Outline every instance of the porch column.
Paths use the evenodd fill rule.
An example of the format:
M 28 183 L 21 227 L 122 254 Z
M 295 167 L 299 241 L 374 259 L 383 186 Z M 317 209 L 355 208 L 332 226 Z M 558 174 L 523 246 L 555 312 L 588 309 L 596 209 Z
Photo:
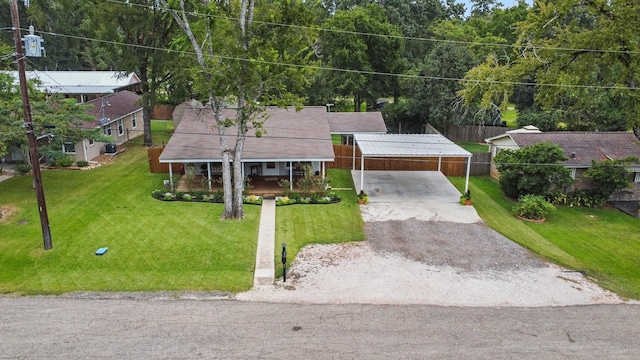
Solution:
M 322 179 L 324 180 L 325 179 L 326 163 L 327 162 L 322 161 L 321 164 Z
M 291 160 L 289 163 L 289 175 L 290 191 L 293 191 L 293 163 Z
M 466 176 L 465 185 L 465 193 L 468 191 L 469 187 L 469 177 L 471 161 L 471 157 L 468 157 L 467 160 Z
M 211 170 L 211 162 L 207 162 L 208 178 L 208 185 L 209 191 L 212 191 Z
M 170 180 L 170 185 L 171 189 L 174 189 L 173 175 L 172 168 L 172 164 L 170 161 L 169 166 L 169 171 L 170 177 L 169 182 Z

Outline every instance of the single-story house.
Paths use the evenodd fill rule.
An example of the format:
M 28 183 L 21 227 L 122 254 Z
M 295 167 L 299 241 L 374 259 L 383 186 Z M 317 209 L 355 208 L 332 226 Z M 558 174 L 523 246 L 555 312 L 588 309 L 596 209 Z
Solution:
M 85 102 L 99 97 L 105 94 L 109 94 L 124 90 L 136 92 L 141 90 L 140 79 L 135 73 L 128 73 L 117 71 L 27 71 L 26 76 L 28 80 L 37 80 L 36 88 L 44 92 L 60 94 L 66 97 L 78 99 L 79 102 Z M 19 82 L 18 71 L 5 71 L 5 73 L 12 75 L 16 82 Z
M 264 123 L 265 133 L 256 138 L 254 131 L 248 131 L 242 157 L 243 165 L 242 169 L 245 176 L 260 177 L 288 176 L 291 183 L 294 175 L 301 175 L 304 164 L 310 165 L 316 174 L 324 176 L 326 172 L 326 163 L 335 161 L 331 136 L 333 127 L 348 121 L 350 117 L 327 112 L 325 106 L 307 106 L 297 111 L 293 108 L 284 108 L 270 107 L 266 109 L 267 119 Z M 181 107 L 182 115 L 171 138 L 159 158 L 160 163 L 181 163 L 186 172 L 209 179 L 209 189 L 212 177 L 221 176 L 222 158 L 219 140 L 219 133 L 214 124 L 213 116 L 210 109 L 190 105 Z M 379 132 L 384 121 L 379 113 L 370 117 L 378 120 L 369 122 L 358 113 L 349 113 L 366 123 L 359 126 L 356 130 Z M 237 132 L 236 127 L 231 127 L 226 130 L 230 147 L 234 148 Z M 234 119 L 236 110 L 228 108 L 223 110 L 223 116 Z M 348 131 L 348 125 L 339 129 L 340 133 L 353 135 L 355 131 Z M 170 169 L 170 182 L 175 183 L 173 172 Z
M 331 135 L 341 135 L 341 144 L 346 145 L 353 145 L 353 137 L 355 133 L 372 134 L 387 134 L 387 128 L 381 112 L 327 112 Z
M 143 135 L 143 128 L 142 107 L 140 103 L 140 96 L 132 92 L 125 90 L 112 94 L 83 103 L 93 106 L 86 111 L 95 118 L 95 120 L 83 123 L 82 127 L 86 129 L 100 129 L 103 135 L 111 137 L 114 141 L 106 144 L 101 142 L 96 142 L 90 139 L 83 139 L 77 142 L 64 142 L 62 151 L 74 157 L 78 160 L 90 161 L 104 153 L 116 153 L 116 146 L 134 138 Z
M 583 174 L 592 164 L 592 160 L 598 162 L 608 160 L 623 159 L 634 156 L 640 158 L 640 141 L 632 132 L 573 132 L 569 131 L 553 132 L 540 132 L 537 128 L 530 126 L 525 128 L 511 131 L 501 135 L 486 139 L 485 142 L 489 145 L 492 156 L 504 148 L 514 150 L 540 143 L 549 142 L 561 147 L 567 160 L 563 162 L 564 166 L 570 169 L 572 178 L 579 181 L 575 184 L 576 188 L 584 187 Z M 633 185 L 633 189 L 615 194 L 617 200 L 640 200 L 640 163 L 628 167 Z M 493 163 L 490 171 L 493 177 L 499 177 L 497 171 Z
M 125 90 L 89 101 L 85 103 L 93 106 L 87 110 L 88 114 L 93 116 L 96 120 L 88 122 L 82 122 L 82 129 L 100 129 L 105 136 L 109 136 L 114 140 L 108 143 L 96 142 L 90 139 L 85 139 L 75 142 L 71 141 L 63 143 L 61 150 L 78 161 L 91 161 L 103 153 L 115 153 L 117 146 L 133 138 L 143 135 L 143 128 L 142 107 L 140 103 L 140 95 Z M 0 160 L 10 162 L 21 161 L 25 159 L 19 149 L 10 149 L 9 153 Z M 42 134 L 40 141 L 46 141 L 46 134 Z

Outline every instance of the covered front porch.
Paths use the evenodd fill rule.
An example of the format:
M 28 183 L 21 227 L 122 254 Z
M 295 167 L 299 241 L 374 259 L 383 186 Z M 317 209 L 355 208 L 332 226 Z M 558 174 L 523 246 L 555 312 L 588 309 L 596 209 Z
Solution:
M 249 188 L 245 193 L 267 197 L 282 195 L 283 191 L 280 185 L 281 180 L 290 181 L 289 176 L 249 176 Z M 182 175 L 177 182 L 176 191 L 190 193 L 198 191 L 209 192 L 215 192 L 219 189 L 222 190 L 224 184 L 214 179 L 211 182 L 211 189 L 209 186 L 209 181 L 205 176 L 199 175 L 192 176 Z M 295 175 L 291 184 L 294 192 L 299 190 L 296 186 L 298 181 L 303 176 Z

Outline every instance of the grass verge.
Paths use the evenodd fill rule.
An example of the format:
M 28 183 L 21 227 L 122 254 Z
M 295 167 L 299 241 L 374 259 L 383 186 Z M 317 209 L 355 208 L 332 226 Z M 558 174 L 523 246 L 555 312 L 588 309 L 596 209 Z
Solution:
M 341 203 L 326 205 L 297 205 L 277 207 L 276 220 L 276 260 L 277 276 L 282 276 L 281 255 L 281 243 L 286 242 L 288 260 L 289 264 L 303 246 L 310 244 L 325 244 L 364 240 L 365 236 L 363 228 L 363 224 L 351 175 L 349 170 L 337 169 L 328 169 L 328 175 L 331 179 L 331 186 L 335 188 L 353 189 L 351 190 L 337 190 L 342 199 Z
M 548 216 L 545 223 L 537 224 L 517 220 L 511 211 L 514 202 L 504 197 L 496 180 L 489 177 L 472 177 L 470 185 L 475 208 L 486 223 L 494 229 L 519 244 L 548 259 L 553 262 L 575 270 L 583 271 L 597 281 L 599 285 L 616 293 L 625 298 L 640 299 L 640 235 L 637 231 L 640 221 L 617 210 L 607 209 L 599 209 L 559 207 L 555 213 Z M 464 178 L 450 177 L 451 182 L 459 189 L 464 187 Z

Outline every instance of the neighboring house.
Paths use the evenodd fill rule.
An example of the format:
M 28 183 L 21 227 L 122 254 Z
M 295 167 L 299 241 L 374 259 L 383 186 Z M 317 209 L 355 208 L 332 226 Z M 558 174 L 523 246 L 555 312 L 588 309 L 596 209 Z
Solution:
M 36 88 L 44 92 L 60 94 L 66 97 L 78 99 L 79 102 L 85 102 L 99 97 L 105 94 L 109 94 L 124 90 L 128 90 L 134 92 L 140 91 L 141 87 L 139 77 L 134 73 L 127 73 L 116 71 L 27 71 L 26 76 L 28 80 L 37 80 Z M 18 71 L 5 71 L 5 73 L 12 75 L 16 82 L 19 82 Z
M 350 113 L 342 115 L 327 112 L 324 106 L 305 107 L 298 111 L 293 108 L 280 108 L 270 107 L 266 109 L 265 133 L 260 137 L 256 137 L 253 131 L 248 131 L 242 156 L 243 174 L 253 176 L 293 176 L 302 174 L 303 165 L 308 164 L 312 166 L 314 173 L 325 175 L 326 163 L 335 161 L 331 135 L 339 126 L 349 122 L 353 125 L 359 121 L 351 122 L 350 115 L 365 120 L 359 113 Z M 186 171 L 210 179 L 221 174 L 222 159 L 218 132 L 210 109 L 203 109 L 198 106 L 182 106 L 183 114 L 171 138 L 159 158 L 160 163 L 182 163 Z M 226 129 L 230 148 L 234 149 L 237 133 L 236 127 L 231 127 Z M 368 132 L 379 132 L 379 123 L 372 121 L 369 126 L 363 125 L 353 130 Z M 234 118 L 236 114 L 236 109 L 223 109 L 223 117 Z M 357 131 L 349 131 L 348 127 L 343 127 L 338 130 L 345 134 L 352 134 Z M 173 172 L 170 176 L 173 183 Z
M 387 128 L 381 112 L 330 112 L 327 114 L 330 127 L 331 134 L 341 135 L 341 144 L 346 145 L 353 145 L 353 134 L 358 133 L 383 134 L 387 133 Z
M 86 112 L 96 118 L 90 122 L 84 122 L 82 127 L 86 129 L 100 129 L 103 135 L 111 137 L 114 141 L 107 144 L 87 139 L 83 139 L 78 142 L 64 142 L 62 150 L 66 153 L 72 156 L 77 160 L 91 161 L 96 157 L 103 153 L 115 153 L 117 145 L 136 137 L 143 135 L 143 130 L 142 107 L 140 104 L 140 96 L 127 90 L 119 92 L 86 102 L 85 104 L 93 105 Z
M 592 164 L 592 160 L 599 162 L 607 160 L 618 160 L 633 156 L 640 158 L 640 140 L 631 132 L 540 132 L 536 127 L 526 127 L 528 128 L 510 131 L 505 134 L 486 139 L 485 142 L 489 145 L 492 156 L 504 148 L 514 150 L 540 143 L 549 142 L 561 147 L 567 160 L 563 162 L 564 166 L 571 170 L 572 179 L 578 180 L 573 188 L 588 188 L 588 181 L 585 181 L 583 174 Z M 640 163 L 626 168 L 631 172 L 630 179 L 633 185 L 632 189 L 624 190 L 614 195 L 612 199 L 617 200 L 640 200 Z M 499 175 L 493 163 L 490 174 L 495 177 Z

